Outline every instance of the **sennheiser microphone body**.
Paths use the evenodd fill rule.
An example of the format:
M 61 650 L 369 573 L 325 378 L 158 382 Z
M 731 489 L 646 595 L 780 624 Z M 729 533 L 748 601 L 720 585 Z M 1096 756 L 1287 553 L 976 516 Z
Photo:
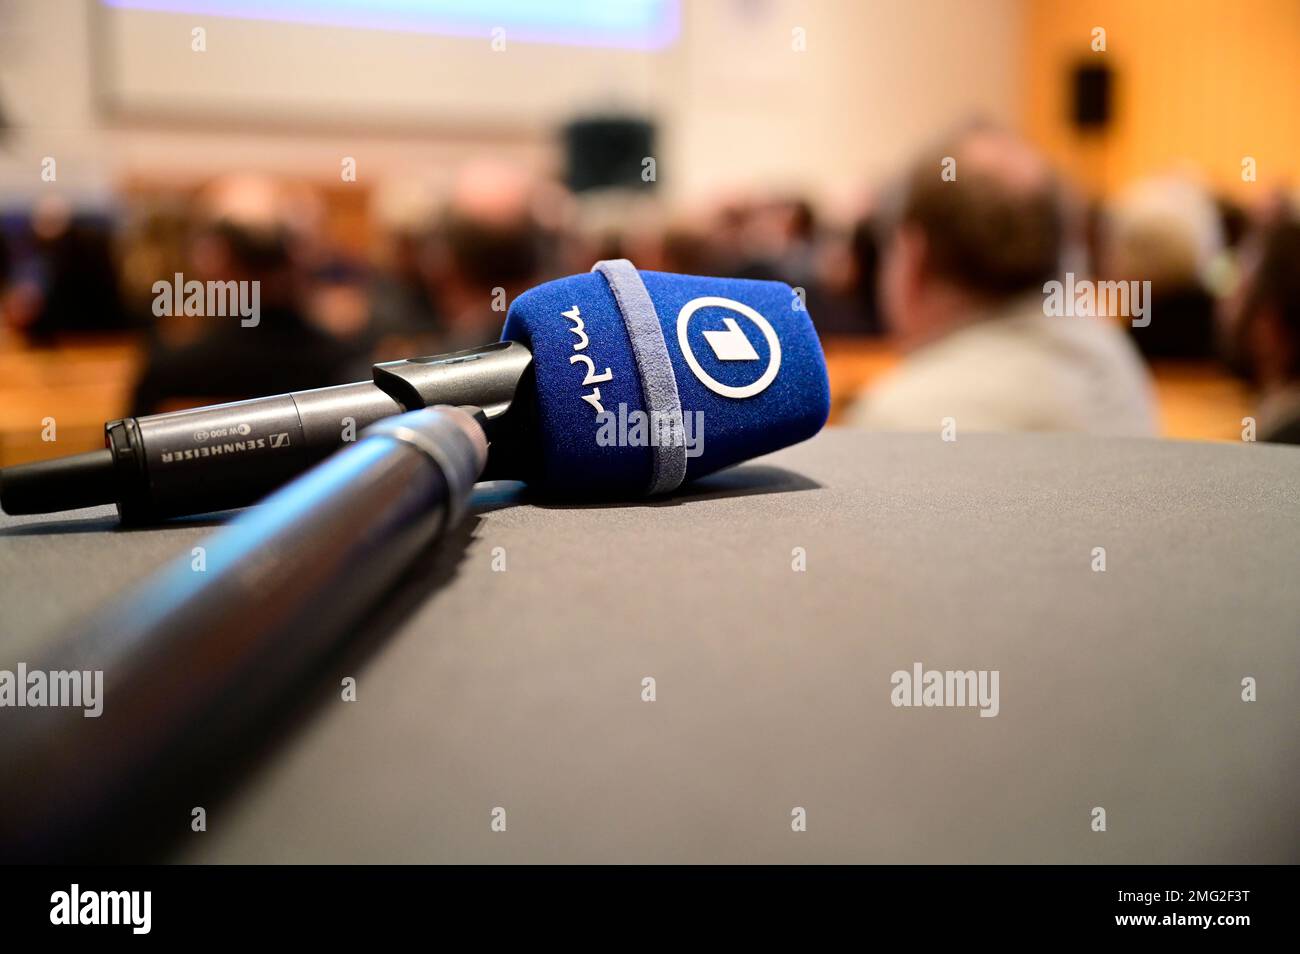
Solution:
M 829 387 L 822 350 L 801 295 L 785 283 L 641 272 L 624 259 L 597 263 L 592 272 L 545 283 L 520 295 L 511 305 L 500 342 L 454 354 L 377 364 L 371 381 L 109 423 L 105 451 L 15 467 L 0 472 L 0 506 L 9 513 L 37 513 L 114 502 L 125 521 L 140 522 L 248 505 L 323 458 L 381 418 L 436 404 L 471 405 L 484 409 L 491 448 L 484 479 L 520 479 L 549 494 L 630 498 L 670 492 L 691 479 L 811 437 L 823 427 L 829 412 Z
M 0 475 L 0 504 L 10 514 L 40 513 L 115 502 L 124 522 L 145 523 L 181 515 L 211 512 L 249 505 L 355 439 L 365 428 L 394 415 L 440 404 L 483 408 L 489 430 L 503 437 L 499 466 L 511 465 L 509 450 L 520 442 L 505 439 L 510 425 L 502 419 L 512 407 L 532 363 L 526 347 L 508 341 L 439 356 L 375 364 L 373 380 L 115 421 L 106 424 L 106 450 L 7 468 Z M 528 419 L 527 409 L 519 408 L 511 423 Z

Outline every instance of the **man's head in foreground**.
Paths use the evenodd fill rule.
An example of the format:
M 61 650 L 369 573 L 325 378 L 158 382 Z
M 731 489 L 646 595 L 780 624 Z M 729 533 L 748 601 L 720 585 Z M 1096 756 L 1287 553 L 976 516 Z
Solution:
M 916 163 L 906 176 L 882 262 L 881 297 L 886 320 L 903 348 L 911 350 L 1013 299 L 1032 292 L 1042 293 L 1043 284 L 1057 276 L 1064 240 L 1064 216 L 1059 188 L 1052 170 L 1034 150 L 1006 132 L 980 128 L 959 135 Z

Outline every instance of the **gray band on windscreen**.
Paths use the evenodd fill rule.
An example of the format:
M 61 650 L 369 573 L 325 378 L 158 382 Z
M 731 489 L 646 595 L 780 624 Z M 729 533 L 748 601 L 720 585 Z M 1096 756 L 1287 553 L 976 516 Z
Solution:
M 610 287 L 626 326 L 641 383 L 643 398 L 652 427 L 659 436 L 657 441 L 652 441 L 653 465 L 650 494 L 666 493 L 677 488 L 685 479 L 687 464 L 683 417 L 674 371 L 654 304 L 635 266 L 626 259 L 597 261 L 592 270 L 601 273 Z

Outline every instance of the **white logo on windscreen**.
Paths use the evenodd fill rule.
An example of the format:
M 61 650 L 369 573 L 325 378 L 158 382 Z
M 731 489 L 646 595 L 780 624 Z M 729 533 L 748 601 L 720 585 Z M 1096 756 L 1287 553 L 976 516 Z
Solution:
M 685 304 L 679 313 L 677 321 L 678 343 L 688 365 L 697 378 L 710 390 L 725 397 L 738 398 L 752 397 L 762 392 L 774 381 L 780 369 L 781 353 L 779 340 L 770 323 L 760 313 L 746 305 L 723 297 L 707 296 L 693 299 Z M 752 322 L 761 332 L 768 345 L 770 355 L 765 370 L 750 384 L 737 386 L 722 384 L 703 369 L 691 348 L 688 335 L 690 319 L 699 309 L 711 307 L 722 308 L 733 312 Z M 719 362 L 758 362 L 761 358 L 734 317 L 723 318 L 724 329 L 704 330 L 703 335 Z
M 725 331 L 707 330 L 702 333 L 719 361 L 755 361 L 759 359 L 758 354 L 734 318 L 724 318 Z

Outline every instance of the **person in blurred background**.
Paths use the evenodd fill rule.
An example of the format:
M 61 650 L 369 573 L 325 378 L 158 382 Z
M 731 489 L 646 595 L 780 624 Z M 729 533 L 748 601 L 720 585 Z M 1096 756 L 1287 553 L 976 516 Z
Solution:
M 275 233 L 261 233 L 223 221 L 202 232 L 197 241 L 203 248 L 191 273 L 198 281 L 260 282 L 260 313 L 256 326 L 246 327 L 238 316 L 172 317 L 161 321 L 198 323 L 197 337 L 176 346 L 161 335 L 152 334 L 144 372 L 137 383 L 132 403 L 135 414 L 154 413 L 191 404 L 235 400 L 343 383 L 359 378 L 358 360 L 364 357 L 358 348 L 332 336 L 307 319 L 285 236 Z
M 1247 252 L 1244 279 L 1230 310 L 1229 339 L 1230 361 L 1258 390 L 1257 435 L 1258 440 L 1300 445 L 1300 221 L 1285 219 L 1265 227 Z
M 873 215 L 864 215 L 854 223 L 849 244 L 853 277 L 852 284 L 853 296 L 857 314 L 861 320 L 863 332 L 874 336 L 884 334 L 883 324 L 879 309 L 879 296 L 878 279 L 880 260 L 880 228 Z
M 37 202 L 22 233 L 11 275 L 12 286 L 3 309 L 4 321 L 36 344 L 50 344 L 56 336 L 66 333 L 110 334 L 132 328 L 133 321 L 124 305 L 113 247 L 113 218 L 102 210 L 78 211 L 62 198 L 54 195 Z
M 1068 238 L 1063 198 L 1053 172 L 1035 151 L 1007 133 L 978 127 L 960 135 L 916 164 L 907 176 L 885 247 L 880 276 L 882 307 L 887 324 L 904 356 L 899 366 L 849 411 L 848 422 L 873 429 L 935 430 L 950 416 L 959 429 L 978 431 L 1072 431 L 1134 435 L 1155 434 L 1156 414 L 1148 376 L 1133 346 L 1113 321 L 1084 317 L 1048 317 L 1044 307 L 1044 283 L 1058 277 Z M 942 177 L 945 156 L 956 159 L 956 179 Z
M 437 331 L 441 321 L 435 286 L 431 276 L 434 254 L 434 229 L 440 204 L 435 189 L 426 181 L 402 178 L 379 184 L 371 198 L 368 214 L 371 224 L 373 243 L 368 280 L 369 334 L 374 343 L 374 360 L 388 360 L 435 352 Z
M 532 210 L 533 184 L 527 176 L 507 164 L 484 162 L 472 165 L 462 172 L 440 223 L 436 278 L 441 317 L 439 351 L 450 352 L 489 343 L 499 338 L 509 303 L 540 279 L 542 234 Z
M 399 229 L 387 236 L 387 265 L 374 276 L 370 290 L 373 331 L 376 335 L 418 335 L 431 333 L 440 323 L 434 294 L 426 275 L 426 248 L 429 238 L 413 229 Z
M 1099 231 L 1098 272 L 1103 281 L 1151 281 L 1150 314 L 1158 317 L 1144 327 L 1132 327 L 1132 335 L 1141 353 L 1149 359 L 1208 359 L 1214 356 L 1215 275 L 1226 250 L 1222 212 L 1210 193 L 1193 180 L 1182 176 L 1166 176 L 1141 180 L 1125 190 L 1103 209 Z
M 764 280 L 781 280 L 794 287 L 810 288 L 816 281 L 816 239 L 818 224 L 811 204 L 801 198 L 782 198 L 758 202 L 743 210 L 738 252 L 741 256 L 734 271 L 736 277 Z

